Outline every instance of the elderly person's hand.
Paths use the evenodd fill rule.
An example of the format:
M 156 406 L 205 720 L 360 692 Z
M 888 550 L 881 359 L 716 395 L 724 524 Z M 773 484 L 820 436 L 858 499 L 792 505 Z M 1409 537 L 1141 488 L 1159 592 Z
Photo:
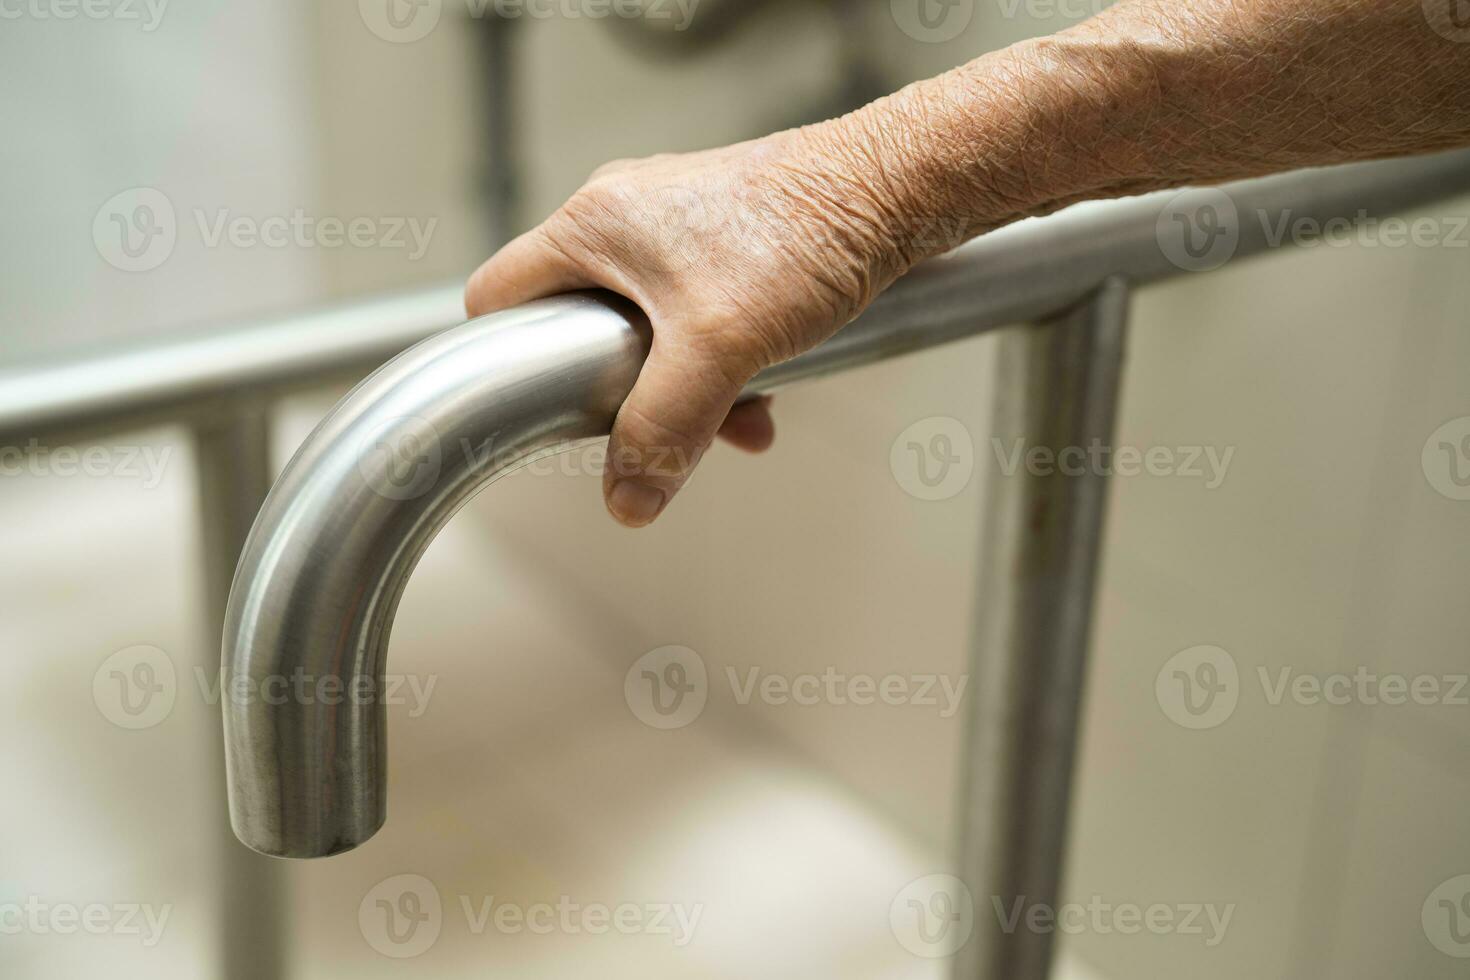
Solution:
M 892 222 L 893 201 L 875 188 L 876 173 L 844 158 L 855 146 L 836 125 L 793 131 L 723 149 L 606 164 L 551 219 L 506 247 L 477 272 L 469 285 L 467 307 L 475 315 L 551 294 L 598 285 L 630 298 L 647 313 L 654 328 L 652 350 L 637 384 L 619 414 L 607 456 L 608 503 L 615 516 L 631 526 L 654 520 L 718 431 L 736 445 L 756 452 L 768 446 L 774 433 L 764 400 L 729 410 L 743 386 L 758 370 L 808 349 L 834 333 L 907 268 Z
M 914 262 L 1006 222 L 1082 199 L 1250 176 L 1290 167 L 1430 150 L 1470 142 L 1470 26 L 1456 27 L 1454 0 L 1216 0 L 1182 6 L 1172 0 L 1127 0 L 1075 29 L 988 55 L 949 74 L 915 85 L 841 119 L 722 149 L 608 164 L 541 226 L 517 239 L 483 265 L 468 283 L 466 306 L 472 316 L 577 288 L 602 287 L 630 298 L 648 314 L 654 333 L 651 355 L 614 425 L 604 487 L 611 513 L 630 527 L 652 522 L 687 478 L 717 432 L 744 449 L 763 450 L 773 437 L 765 401 L 730 408 L 745 383 L 760 369 L 809 349 L 845 325 Z

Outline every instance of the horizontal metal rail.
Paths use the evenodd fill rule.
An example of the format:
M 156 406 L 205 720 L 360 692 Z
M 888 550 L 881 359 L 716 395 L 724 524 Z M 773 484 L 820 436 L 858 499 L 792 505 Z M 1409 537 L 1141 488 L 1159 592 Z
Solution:
M 70 359 L 0 367 L 0 445 L 18 444 L 30 439 L 97 437 L 148 425 L 212 414 L 227 422 L 237 400 L 263 401 L 336 378 L 356 380 L 409 346 L 464 319 L 462 283 L 255 322 L 230 325 Z
M 232 398 L 264 399 L 335 376 L 361 374 L 411 345 L 462 321 L 461 287 L 457 284 L 249 325 L 242 325 L 79 358 L 0 368 L 0 446 L 49 439 L 94 436 L 206 412 L 226 410 Z M 1067 310 L 1111 276 L 1139 285 L 1187 273 L 1160 248 L 1158 222 L 1169 192 L 1135 198 L 1079 205 L 1050 216 L 1004 227 L 914 270 L 877 300 L 869 310 L 820 348 L 765 373 L 762 388 L 868 363 L 1018 322 L 1038 320 Z M 1361 213 L 1384 217 L 1470 190 L 1470 151 L 1305 171 L 1226 186 L 1240 220 L 1236 258 L 1266 251 L 1280 219 L 1353 219 Z
M 268 497 L 241 556 L 226 620 L 223 663 L 225 687 L 260 690 L 294 677 L 327 678 L 346 689 L 377 690 L 384 675 L 388 640 L 399 600 L 419 557 L 462 504 L 491 481 L 530 460 L 607 435 L 647 356 L 652 331 L 640 310 L 624 299 L 594 292 L 544 299 L 464 324 L 423 342 L 386 364 L 344 398 L 307 440 Z M 1093 296 L 1107 282 L 1108 295 L 1182 271 L 1161 242 L 1161 199 L 1154 197 L 1085 207 L 998 233 L 914 271 L 829 343 L 757 376 L 747 390 L 751 394 L 1023 320 L 1040 320 Z M 272 703 L 258 698 L 224 705 L 232 818 L 237 834 L 254 849 L 276 856 L 315 857 L 351 849 L 374 834 L 386 817 L 386 706 L 370 698 L 342 705 Z M 1290 176 L 1238 185 L 1228 192 L 1238 255 L 1265 249 L 1278 219 L 1351 217 L 1361 209 L 1406 207 L 1470 187 L 1470 156 L 1449 156 Z M 1065 606 L 1090 605 L 1093 555 L 1076 554 L 1068 567 Z M 1042 641 L 1057 651 L 1057 672 L 1080 668 L 1086 624 Z M 1074 519 L 1085 526 L 1099 508 L 1088 505 Z M 1036 638 L 1022 628 L 1017 643 Z

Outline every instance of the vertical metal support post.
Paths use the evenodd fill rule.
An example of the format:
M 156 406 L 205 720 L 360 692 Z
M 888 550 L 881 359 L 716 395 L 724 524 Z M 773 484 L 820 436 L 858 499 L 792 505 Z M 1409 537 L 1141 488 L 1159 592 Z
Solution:
M 490 14 L 477 22 L 481 59 L 483 111 L 481 144 L 484 148 L 481 183 L 485 194 L 489 245 L 497 250 L 516 236 L 520 227 L 519 203 L 523 192 L 518 120 L 516 47 L 519 34 L 516 21 L 499 15 L 492 8 Z
M 204 667 L 214 677 L 220 669 L 220 647 L 225 611 L 239 555 L 272 482 L 268 417 L 260 406 L 245 406 L 228 421 L 203 423 L 194 431 L 207 608 Z M 222 960 L 218 975 L 226 980 L 279 980 L 286 974 L 285 947 L 284 866 L 251 851 L 234 838 L 226 802 L 222 718 L 215 717 L 208 733 L 210 743 L 208 785 L 213 786 L 210 823 L 218 832 L 219 947 Z M 221 699 L 229 695 L 221 687 Z
M 1008 917 L 1017 906 L 1058 905 L 1084 678 L 1108 479 L 1088 456 L 1092 447 L 1112 444 L 1130 294 L 1124 282 L 1110 279 L 1080 307 L 1044 323 L 1007 332 L 1000 340 L 993 426 L 999 445 L 1049 448 L 1057 465 L 1019 468 L 1010 475 L 998 474 L 989 482 L 972 659 L 972 690 L 962 789 L 960 876 L 971 892 L 975 914 L 974 933 L 954 958 L 955 980 L 1045 980 L 1052 963 L 1052 932 L 1028 930 L 1024 913 L 1014 927 L 1003 928 L 998 908 Z

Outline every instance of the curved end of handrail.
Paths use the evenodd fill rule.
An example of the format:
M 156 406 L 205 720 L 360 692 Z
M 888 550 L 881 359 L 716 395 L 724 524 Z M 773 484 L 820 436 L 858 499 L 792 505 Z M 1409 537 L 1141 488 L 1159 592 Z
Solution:
M 349 849 L 370 838 L 385 819 L 384 654 L 399 598 L 416 562 L 439 529 L 470 496 L 500 474 L 539 455 L 607 434 L 646 357 L 652 333 L 638 308 L 608 293 L 584 293 L 544 300 L 471 322 L 436 336 L 389 362 L 346 397 L 308 439 L 268 497 L 241 556 L 225 620 L 222 689 L 232 823 L 242 842 L 267 855 L 321 857 Z M 1082 206 L 1001 229 L 913 271 L 828 342 L 755 377 L 746 395 L 976 334 L 1003 324 L 1056 315 L 1116 275 L 1144 284 L 1183 272 L 1161 249 L 1156 229 L 1166 194 Z M 1288 215 L 1290 207 L 1316 219 L 1415 206 L 1465 188 L 1469 150 L 1412 160 L 1361 164 L 1227 185 L 1239 214 Z M 1273 245 L 1265 223 L 1243 223 L 1235 256 L 1262 252 Z
M 432 539 L 466 501 L 495 478 L 537 457 L 607 434 L 646 357 L 651 334 L 637 307 L 608 293 L 580 293 L 540 301 L 475 320 L 426 340 L 392 360 L 349 393 L 307 439 L 270 493 L 242 552 L 229 602 L 222 651 L 222 695 L 231 819 L 237 837 L 256 851 L 277 857 L 321 857 L 348 850 L 371 838 L 386 818 L 386 753 L 385 654 L 396 609 L 409 575 Z

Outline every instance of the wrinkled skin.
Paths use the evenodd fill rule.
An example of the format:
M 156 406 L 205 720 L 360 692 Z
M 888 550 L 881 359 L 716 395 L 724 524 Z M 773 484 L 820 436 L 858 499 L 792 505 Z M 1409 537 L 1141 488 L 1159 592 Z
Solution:
M 628 526 L 644 526 L 660 514 L 717 433 L 746 450 L 761 451 L 774 437 L 767 400 L 731 407 L 744 384 L 762 368 L 794 356 L 832 336 L 917 261 L 1020 217 L 1048 212 L 1078 200 L 1252 176 L 1294 167 L 1427 151 L 1470 143 L 1470 30 L 1451 14 L 1455 0 L 1302 0 L 1129 0 L 1070 30 L 993 53 L 836 120 L 725 148 L 606 164 L 555 215 L 484 263 L 467 286 L 466 307 L 473 316 L 576 288 L 604 287 L 638 302 L 655 328 L 652 352 L 614 426 L 604 486 L 610 512 Z

